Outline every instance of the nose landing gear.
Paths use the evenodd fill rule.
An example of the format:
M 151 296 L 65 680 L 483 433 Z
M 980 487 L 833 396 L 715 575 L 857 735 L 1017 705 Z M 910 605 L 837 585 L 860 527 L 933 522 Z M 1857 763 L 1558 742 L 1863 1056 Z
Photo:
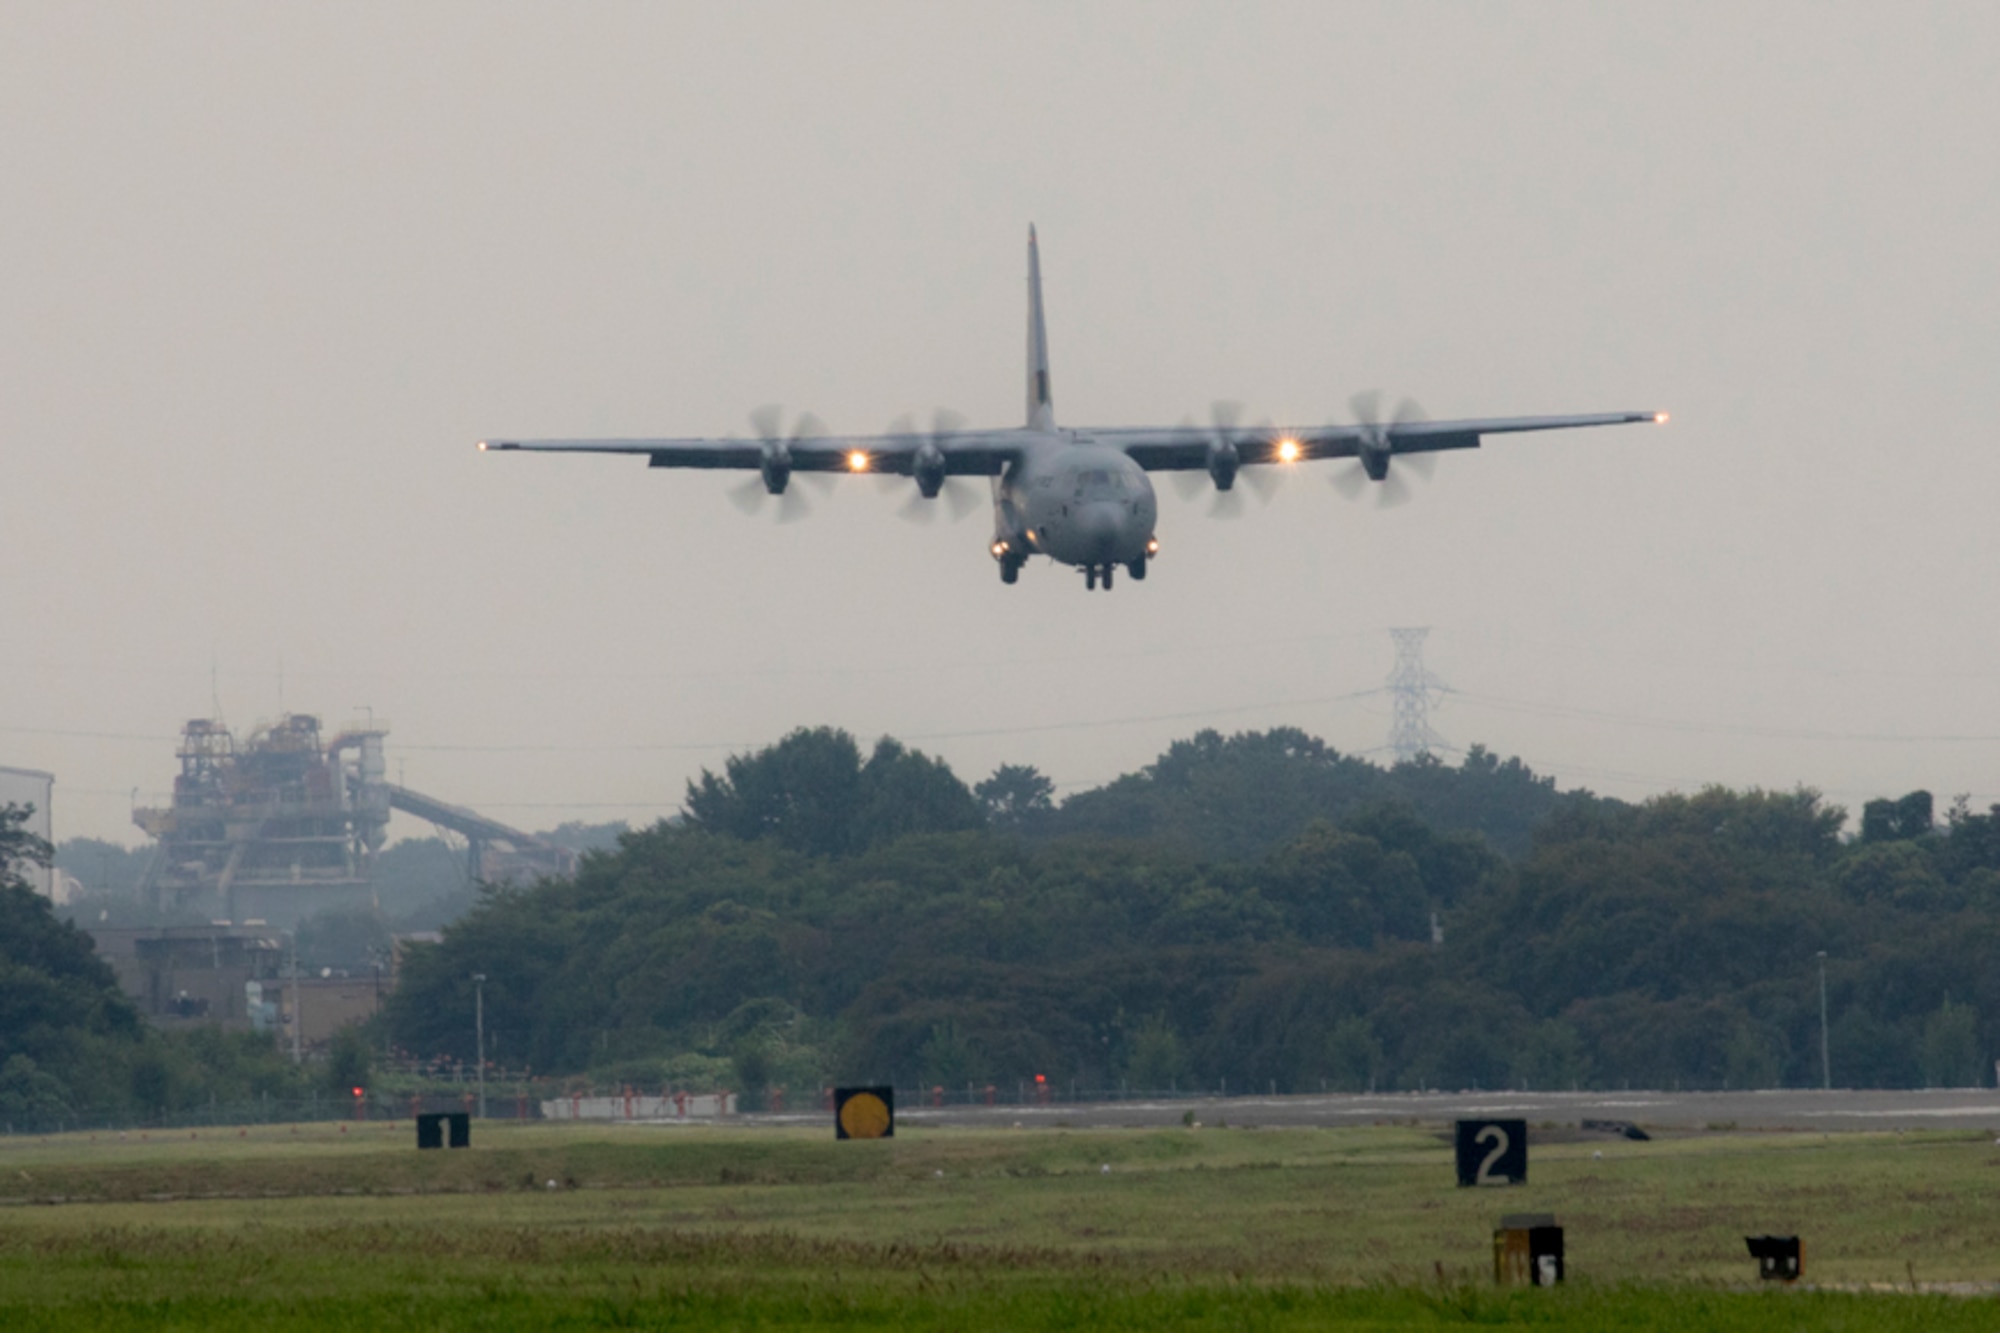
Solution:
M 1086 590 L 1094 590 L 1100 586 L 1106 590 L 1112 589 L 1115 565 L 1108 564 L 1100 566 L 1085 566 Z

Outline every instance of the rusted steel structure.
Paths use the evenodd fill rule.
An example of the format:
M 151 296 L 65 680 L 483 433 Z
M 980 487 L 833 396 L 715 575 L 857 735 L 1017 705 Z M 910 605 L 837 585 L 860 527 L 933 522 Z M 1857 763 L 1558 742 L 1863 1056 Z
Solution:
M 386 727 L 351 728 L 323 744 L 318 717 L 291 713 L 252 732 L 241 744 L 219 720 L 195 719 L 186 723 L 177 752 L 180 765 L 169 805 L 134 809 L 134 822 L 158 842 L 141 887 L 159 909 L 196 909 L 215 919 L 293 922 L 320 909 L 374 905 L 372 860 L 385 839 L 390 814 L 383 749 Z
M 159 910 L 199 912 L 213 920 L 291 925 L 323 910 L 378 906 L 373 877 L 374 858 L 385 841 L 392 809 L 400 809 L 459 833 L 470 841 L 470 877 L 484 881 L 570 873 L 574 854 L 492 820 L 387 782 L 384 744 L 388 726 L 371 722 L 350 726 L 324 742 L 318 717 L 290 713 L 238 740 L 221 721 L 197 718 L 186 723 L 177 752 L 180 765 L 169 804 L 134 809 L 134 823 L 158 841 L 140 889 Z

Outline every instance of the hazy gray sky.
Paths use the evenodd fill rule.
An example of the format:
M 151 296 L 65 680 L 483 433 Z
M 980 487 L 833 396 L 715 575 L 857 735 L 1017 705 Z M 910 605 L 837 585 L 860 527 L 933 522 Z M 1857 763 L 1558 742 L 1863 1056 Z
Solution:
M 1432 625 L 1429 665 L 1457 689 L 1435 726 L 1595 789 L 1626 797 L 1707 782 L 1820 787 L 1847 803 L 1920 786 L 2000 801 L 2000 623 L 1993 596 L 2000 215 L 2000 11 L 1980 5 L 1464 4 L 0 5 L 0 626 L 0 763 L 55 771 L 57 833 L 135 840 L 128 800 L 169 786 L 177 728 L 213 704 L 239 729 L 286 709 L 389 719 L 392 776 L 523 825 L 667 813 L 699 767 L 812 722 L 911 739 L 975 781 L 1001 761 L 1032 762 L 1071 789 L 1136 767 L 1194 728 L 1298 725 L 1356 751 L 1383 743 L 1387 700 L 1338 700 L 1386 676 L 1390 625 Z M 1079 574 L 1038 562 L 1005 589 L 985 551 L 986 518 L 918 528 L 870 481 L 845 485 L 804 524 L 776 527 L 725 502 L 732 475 L 651 472 L 636 460 L 479 456 L 481 435 L 741 432 L 749 409 L 776 400 L 857 432 L 945 404 L 984 426 L 1020 419 L 1025 230 L 1042 229 L 1057 418 L 1070 424 L 1172 424 L 1226 397 L 1279 421 L 1345 420 L 1355 390 L 1414 395 L 1435 416 L 1670 408 L 1673 425 L 1509 439 L 1442 463 L 1412 506 L 1345 503 L 1315 467 L 1250 518 L 1220 523 L 1162 486 L 1161 556 L 1148 582 L 1086 596 Z

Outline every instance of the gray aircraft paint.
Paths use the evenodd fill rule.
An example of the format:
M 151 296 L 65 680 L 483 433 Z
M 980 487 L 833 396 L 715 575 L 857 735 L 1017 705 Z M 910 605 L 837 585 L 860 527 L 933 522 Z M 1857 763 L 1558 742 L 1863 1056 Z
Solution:
M 772 408 L 761 414 L 760 441 L 707 438 L 484 440 L 480 450 L 573 453 L 645 454 L 652 468 L 755 468 L 769 494 L 782 497 L 796 472 L 844 472 L 911 476 L 927 501 L 934 501 L 951 475 L 984 475 L 994 479 L 994 529 L 989 549 L 1006 583 L 1014 583 L 1027 558 L 1037 554 L 1084 570 L 1086 587 L 1110 589 L 1118 565 L 1140 580 L 1160 545 L 1154 531 L 1159 510 L 1147 470 L 1207 471 L 1217 492 L 1230 491 L 1242 466 L 1292 466 L 1318 459 L 1357 458 L 1373 484 L 1397 483 L 1390 469 L 1395 456 L 1479 447 L 1481 435 L 1665 421 L 1666 413 L 1638 412 L 1429 421 L 1400 409 L 1392 421 L 1379 422 L 1356 401 L 1360 419 L 1353 425 L 1240 427 L 1219 414 L 1212 426 L 1064 429 L 1056 425 L 1052 399 L 1038 237 L 1031 223 L 1028 238 L 1027 402 L 1024 427 L 1007 431 L 909 430 L 882 435 L 832 435 L 804 416 L 786 430 Z
M 1019 542 L 1022 549 L 1079 567 L 1135 564 L 1152 553 L 1158 502 L 1145 471 L 1120 449 L 1052 435 L 1029 444 L 1001 480 L 996 517 L 995 544 Z
M 1042 290 L 1038 240 L 1032 223 L 1029 231 L 1028 254 L 1029 271 L 1028 276 L 1029 300 L 1027 335 L 1027 408 L 1025 424 L 1029 430 L 1052 431 L 1054 426 L 1048 350 Z

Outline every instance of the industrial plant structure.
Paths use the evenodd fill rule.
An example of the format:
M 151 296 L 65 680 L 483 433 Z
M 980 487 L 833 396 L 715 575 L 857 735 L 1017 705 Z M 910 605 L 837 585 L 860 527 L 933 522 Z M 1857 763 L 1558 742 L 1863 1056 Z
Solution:
M 392 808 L 415 815 L 467 838 L 470 877 L 485 882 L 571 873 L 574 853 L 464 809 L 387 782 L 384 748 L 388 727 L 371 722 L 350 726 L 322 743 L 319 718 L 291 713 L 254 731 L 241 744 L 220 720 L 195 719 L 185 725 L 177 752 L 180 766 L 169 805 L 134 809 L 134 823 L 158 841 L 139 891 L 159 910 L 193 910 L 220 921 L 293 924 L 320 911 L 378 906 L 373 879 L 374 859 L 385 840 Z

